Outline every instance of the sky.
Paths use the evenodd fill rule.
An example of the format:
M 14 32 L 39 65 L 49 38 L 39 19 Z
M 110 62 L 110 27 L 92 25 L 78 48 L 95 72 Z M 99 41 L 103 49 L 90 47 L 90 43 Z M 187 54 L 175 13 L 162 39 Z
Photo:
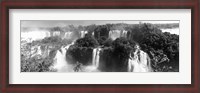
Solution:
M 22 20 L 21 23 L 21 27 L 50 27 L 63 26 L 72 25 L 76 26 L 80 25 L 85 26 L 93 24 L 100 25 L 107 24 L 107 23 L 111 24 L 120 23 L 135 24 L 139 24 L 139 22 L 145 23 L 160 24 L 175 23 L 179 23 L 179 21 L 153 21 L 154 20 L 150 21 L 124 21 L 116 20 L 112 21 L 106 20 Z

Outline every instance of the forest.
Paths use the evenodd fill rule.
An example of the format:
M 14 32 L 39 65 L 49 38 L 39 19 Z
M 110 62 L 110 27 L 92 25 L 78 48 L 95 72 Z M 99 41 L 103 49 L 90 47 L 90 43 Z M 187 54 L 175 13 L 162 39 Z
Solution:
M 21 72 L 38 72 L 55 71 L 49 68 L 53 63 L 53 59 L 55 56 L 55 51 L 60 49 L 62 47 L 74 42 L 69 48 L 66 52 L 66 58 L 70 64 L 75 64 L 77 61 L 84 65 L 90 65 L 92 60 L 92 53 L 94 48 L 101 48 L 99 63 L 100 61 L 99 67 L 98 67 L 100 71 L 105 72 L 127 72 L 127 67 L 129 56 L 131 52 L 135 51 L 135 45 L 139 45 L 141 50 L 145 52 L 149 55 L 151 62 L 151 67 L 153 68 L 153 72 L 179 72 L 179 35 L 173 34 L 168 33 L 170 32 L 162 32 L 160 27 L 169 28 L 179 27 L 177 24 L 169 25 L 156 25 L 148 23 L 137 24 L 133 24 L 117 23 L 119 24 L 114 24 L 96 25 L 94 24 L 86 26 L 77 26 L 71 25 L 64 27 L 57 27 L 47 28 L 51 31 L 59 31 L 63 32 L 68 31 L 73 31 L 73 38 L 69 39 L 63 39 L 59 36 L 47 37 L 41 40 L 34 41 L 30 43 L 25 44 L 24 48 L 21 48 L 22 53 L 21 54 Z M 44 47 L 47 46 L 51 46 L 50 52 L 47 56 L 43 57 L 33 56 L 35 57 L 27 57 L 29 53 L 25 53 L 30 47 L 35 45 L 39 45 Z M 127 31 L 126 36 L 121 37 L 121 36 L 115 39 L 110 38 L 109 32 L 113 30 L 118 30 L 122 31 L 123 30 Z M 82 38 L 78 35 L 80 31 L 88 31 L 88 33 Z

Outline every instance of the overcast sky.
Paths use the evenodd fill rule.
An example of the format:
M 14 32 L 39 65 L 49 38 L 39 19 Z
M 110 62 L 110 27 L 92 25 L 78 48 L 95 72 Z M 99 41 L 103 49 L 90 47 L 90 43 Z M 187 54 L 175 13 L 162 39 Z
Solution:
M 113 24 L 118 23 L 136 24 L 140 23 L 138 22 L 146 23 L 159 24 L 174 23 L 179 23 L 179 21 L 117 21 L 99 20 L 100 21 L 96 20 L 85 20 L 87 21 L 83 20 L 41 20 L 43 21 L 39 20 L 33 20 L 27 21 L 29 20 L 25 20 L 21 21 L 21 27 L 48 27 L 63 26 L 72 25 L 76 26 L 80 25 L 85 26 L 93 24 L 100 25 L 106 24 L 108 23 L 112 24 L 113 22 Z

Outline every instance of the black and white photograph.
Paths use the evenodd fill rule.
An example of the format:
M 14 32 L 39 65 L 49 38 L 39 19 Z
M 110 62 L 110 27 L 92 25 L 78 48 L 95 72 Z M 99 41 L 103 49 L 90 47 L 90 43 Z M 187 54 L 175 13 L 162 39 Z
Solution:
M 180 30 L 179 28 L 180 20 L 20 20 L 20 36 L 21 72 L 75 72 L 73 73 L 80 72 L 179 72 L 179 34 Z

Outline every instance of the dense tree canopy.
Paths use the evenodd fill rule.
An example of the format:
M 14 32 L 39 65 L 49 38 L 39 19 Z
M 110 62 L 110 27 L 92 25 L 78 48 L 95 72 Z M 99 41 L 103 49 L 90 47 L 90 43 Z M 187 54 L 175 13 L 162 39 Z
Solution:
M 54 27 L 49 30 L 54 31 L 63 31 L 61 32 L 73 31 L 73 37 L 77 37 L 74 45 L 69 48 L 66 56 L 70 56 L 70 62 L 74 63 L 79 62 L 85 65 L 91 64 L 92 58 L 93 49 L 98 47 L 102 49 L 100 53 L 101 57 L 100 58 L 101 63 L 100 66 L 101 70 L 110 71 L 126 71 L 127 63 L 130 54 L 134 49 L 137 43 L 141 48 L 141 50 L 145 51 L 150 57 L 154 67 L 155 71 L 169 71 L 168 68 L 173 68 L 179 65 L 179 35 L 173 34 L 166 32 L 163 33 L 160 28 L 167 28 L 178 27 L 177 24 L 168 25 L 142 23 L 140 24 L 129 24 L 119 23 L 117 24 L 94 25 L 82 26 L 78 26 L 70 25 L 63 27 Z M 63 40 L 61 37 L 56 36 L 52 37 L 45 38 L 40 41 L 35 41 L 30 45 L 34 45 L 35 43 L 46 44 L 46 45 L 51 44 L 57 46 L 55 50 L 59 49 L 62 45 L 66 45 L 72 42 L 72 40 Z M 49 63 L 44 66 L 50 66 L 52 62 L 51 58 L 45 61 L 43 60 L 37 62 L 41 62 L 37 64 L 29 62 L 36 60 L 38 58 L 32 58 L 30 59 L 21 61 L 24 66 L 22 66 L 23 72 L 27 69 L 26 64 L 33 64 L 37 68 L 31 68 L 27 70 L 33 71 L 45 71 L 50 69 L 43 69 L 40 64 Z M 114 40 L 109 37 L 109 32 L 113 30 L 127 31 L 127 37 L 119 37 Z M 88 31 L 84 38 L 80 38 L 80 31 Z M 26 57 L 21 57 L 24 58 Z
M 158 25 L 148 24 L 144 23 L 144 24 L 127 24 L 120 23 L 118 24 L 95 25 L 91 25 L 86 27 L 86 28 L 90 33 L 94 32 L 94 38 L 91 34 L 86 36 L 85 38 L 78 39 L 76 42 L 76 47 L 79 47 L 79 51 L 81 47 L 85 47 L 87 49 L 88 47 L 93 48 L 100 46 L 104 49 L 103 50 L 101 54 L 101 60 L 108 63 L 104 63 L 108 65 L 115 65 L 115 67 L 110 69 L 122 68 L 121 72 L 124 67 L 123 66 L 127 65 L 127 60 L 129 56 L 130 52 L 134 50 L 134 46 L 137 44 L 140 46 L 143 51 L 147 52 L 152 60 L 153 64 L 156 64 L 161 63 L 166 61 L 166 62 L 170 61 L 171 62 L 177 62 L 174 64 L 178 65 L 179 63 L 179 36 L 174 34 L 171 34 L 167 32 L 164 33 L 157 27 Z M 128 34 L 126 38 L 122 37 L 120 37 L 114 40 L 110 39 L 108 35 L 110 30 L 124 30 L 128 31 Z M 168 24 L 167 26 L 163 25 L 159 25 L 159 28 L 160 27 L 168 27 Z M 92 56 L 92 50 L 90 50 L 90 54 L 86 54 Z
M 83 38 L 81 38 L 77 40 L 76 39 L 75 46 L 80 47 L 97 47 L 99 44 L 97 40 L 93 37 L 89 35 L 87 35 Z

